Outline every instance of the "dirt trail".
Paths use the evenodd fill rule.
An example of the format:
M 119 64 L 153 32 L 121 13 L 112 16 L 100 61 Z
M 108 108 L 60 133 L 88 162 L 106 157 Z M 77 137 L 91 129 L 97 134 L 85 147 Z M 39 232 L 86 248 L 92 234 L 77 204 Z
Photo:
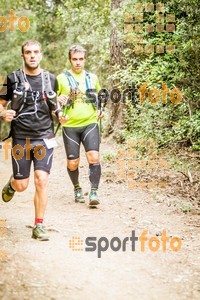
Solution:
M 114 180 L 108 180 L 108 172 L 111 178 L 117 174 L 112 172 L 116 165 L 103 163 L 103 174 L 99 192 L 101 199 L 101 206 L 97 209 L 90 209 L 84 204 L 75 204 L 73 198 L 73 190 L 66 171 L 65 155 L 61 139 L 59 139 L 59 146 L 56 148 L 49 186 L 49 199 L 45 222 L 51 238 L 49 242 L 41 242 L 31 239 L 31 228 L 34 216 L 33 203 L 33 175 L 31 179 L 29 187 L 24 193 L 18 193 L 10 203 L 0 203 L 0 299 L 6 300 L 17 299 L 38 299 L 42 300 L 51 299 L 61 300 L 66 299 L 120 299 L 168 299 L 200 299 L 199 278 L 200 255 L 199 232 L 199 216 L 179 212 L 175 206 L 169 204 L 176 200 L 167 196 L 164 192 L 155 194 L 156 191 L 128 190 L 125 183 L 118 183 Z M 135 244 L 137 248 L 133 252 L 130 238 L 126 244 L 126 251 L 114 251 L 110 248 L 106 251 L 101 253 L 101 258 L 98 258 L 98 251 L 88 252 L 84 250 L 86 246 L 85 241 L 86 237 L 96 237 L 96 245 L 101 237 L 105 237 L 110 242 L 113 237 L 118 237 L 122 242 L 125 237 L 130 237 L 134 229 L 136 236 L 140 236 L 143 230 L 148 230 L 148 239 L 156 236 L 160 241 L 164 228 L 170 238 L 177 236 L 181 238 L 182 246 L 181 250 L 177 252 L 172 251 L 168 242 L 166 252 L 162 252 L 161 246 L 156 252 L 150 251 L 148 241 L 145 242 L 145 251 L 141 252 L 139 240 Z M 3 153 L 0 149 L 0 190 L 11 174 L 11 160 L 3 160 Z M 82 155 L 80 172 L 82 178 L 81 182 L 85 192 L 89 192 L 88 169 L 84 156 Z M 85 251 L 73 251 L 69 246 L 69 241 L 74 237 L 78 237 L 83 241 L 83 245 L 75 245 L 75 249 L 81 249 Z M 109 149 L 114 152 L 113 144 L 109 146 L 102 143 L 102 154 Z M 112 247 L 118 247 L 116 242 Z

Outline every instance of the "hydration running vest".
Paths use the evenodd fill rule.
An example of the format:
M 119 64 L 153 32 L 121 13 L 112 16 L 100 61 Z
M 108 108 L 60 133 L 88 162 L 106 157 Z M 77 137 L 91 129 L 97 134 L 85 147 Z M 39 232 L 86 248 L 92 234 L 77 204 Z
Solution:
M 13 92 L 13 95 L 11 103 L 11 108 L 16 111 L 17 115 L 23 108 L 26 102 L 27 94 L 28 89 L 29 90 L 30 86 L 28 82 L 25 78 L 24 72 L 20 69 L 13 72 L 14 77 L 15 81 L 15 88 Z M 57 108 L 56 98 L 56 94 L 53 90 L 51 85 L 50 76 L 48 71 L 43 71 L 42 69 L 41 73 L 43 85 L 42 89 L 43 99 L 45 101 L 46 101 L 51 110 L 56 110 Z
M 89 72 L 87 71 L 85 71 L 85 75 L 86 75 L 85 79 L 86 91 L 86 95 L 87 99 L 85 102 L 89 104 L 90 102 L 94 107 L 96 110 L 97 108 L 97 97 L 96 90 L 97 89 L 93 88 L 92 83 Z M 77 94 L 79 84 L 75 79 L 71 73 L 69 71 L 65 71 L 64 73 L 68 81 L 70 88 L 71 91 L 74 91 L 75 94 Z M 73 107 L 73 103 L 72 99 L 70 99 L 67 105 L 67 108 Z

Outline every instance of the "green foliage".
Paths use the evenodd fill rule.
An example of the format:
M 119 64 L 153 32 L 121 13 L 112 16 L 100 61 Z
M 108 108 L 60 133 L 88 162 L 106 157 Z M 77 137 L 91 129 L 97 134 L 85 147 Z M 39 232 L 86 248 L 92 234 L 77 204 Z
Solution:
M 9 1 L 9 3 L 4 0 L 1 3 L 1 15 L 9 15 L 10 9 L 14 9 L 15 15 L 19 17 L 23 15 L 28 17 L 30 21 L 30 29 L 25 33 L 18 30 L 16 21 L 16 27 L 14 32 L 9 32 L 9 30 L 0 34 L 1 48 L 1 55 L 0 68 L 8 73 L 12 72 L 14 69 L 19 68 L 21 63 L 20 56 L 20 50 L 22 42 L 27 39 L 35 39 L 40 41 L 43 46 L 43 58 L 42 67 L 49 70 L 56 75 L 60 73 L 67 67 L 68 55 L 68 48 L 73 44 L 82 44 L 88 51 L 88 61 L 86 67 L 99 75 L 102 81 L 107 77 L 109 54 L 109 27 L 110 1 L 108 0 L 99 3 L 89 0 L 83 2 L 70 0 L 69 1 L 55 0 L 46 1 L 28 0 Z
M 107 152 L 103 153 L 103 161 L 108 162 L 106 163 L 111 163 L 115 161 L 116 159 L 116 154 L 112 152 Z
M 24 41 L 28 39 L 36 39 L 43 45 L 43 58 L 41 66 L 46 69 L 57 75 L 69 66 L 68 61 L 68 49 L 73 44 L 81 44 L 87 49 L 88 55 L 88 60 L 86 65 L 86 69 L 98 74 L 102 85 L 105 86 L 109 64 L 109 38 L 110 30 L 109 26 L 110 20 L 110 0 L 106 0 L 102 2 L 97 2 L 89 0 L 84 1 L 79 1 L 45 0 L 41 1 L 37 0 L 0 0 L 0 15 L 5 17 L 8 21 L 8 25 L 5 32 L 0 32 L 0 41 L 1 45 L 0 52 L 1 59 L 0 64 L 1 75 L 5 75 L 9 74 L 14 70 L 22 67 L 21 52 L 21 46 Z M 15 22 L 15 31 L 10 33 L 9 22 L 10 9 L 13 9 L 17 17 L 26 16 L 30 22 L 30 26 L 27 32 L 21 32 L 17 25 L 17 19 Z M 4 125 L 1 130 L 5 131 Z
M 138 105 L 134 107 L 129 103 L 127 104 L 128 112 L 126 109 L 126 115 L 125 120 L 126 128 L 122 134 L 126 137 L 135 136 L 148 138 L 152 138 L 156 139 L 159 147 L 163 146 L 174 145 L 176 142 L 185 146 L 191 146 L 195 150 L 200 150 L 199 146 L 200 126 L 200 111 L 196 110 L 192 116 L 189 115 L 188 108 L 186 104 L 182 103 L 176 106 L 170 103 L 164 106 L 160 103 L 154 105 L 149 102 L 145 102 L 144 106 Z
M 150 2 L 155 4 L 159 1 L 131 0 L 123 0 L 119 8 L 110 12 L 110 0 L 100 1 L 46 0 L 13 0 L 7 1 L 1 0 L 0 5 L 1 16 L 9 17 L 10 9 L 14 9 L 16 17 L 27 16 L 30 21 L 30 29 L 26 32 L 20 32 L 16 21 L 14 33 L 9 31 L 9 23 L 6 32 L 0 32 L 1 47 L 0 52 L 1 58 L 0 62 L 1 76 L 11 72 L 21 66 L 21 43 L 27 39 L 37 39 L 42 43 L 44 52 L 42 67 L 49 70 L 56 75 L 62 72 L 68 65 L 67 49 L 74 43 L 82 44 L 88 51 L 88 59 L 86 68 L 99 75 L 102 87 L 108 87 L 108 79 L 118 83 L 118 89 L 123 90 L 135 83 L 136 88 L 135 101 L 134 105 L 128 103 L 124 112 L 125 120 L 125 129 L 119 132 L 122 141 L 128 136 L 135 135 L 139 136 L 152 137 L 158 141 L 158 145 L 171 145 L 175 143 L 179 143 L 189 146 L 194 150 L 200 150 L 200 127 L 199 123 L 200 113 L 200 94 L 199 85 L 200 73 L 199 55 L 200 49 L 199 20 L 200 8 L 197 0 L 188 1 L 184 0 L 163 1 L 165 5 L 165 13 L 175 15 L 176 29 L 174 33 L 166 32 L 155 32 L 148 33 L 143 30 L 144 44 L 159 45 L 170 44 L 175 45 L 176 53 L 167 53 L 148 55 L 144 54 L 138 55 L 134 52 L 134 41 L 132 47 L 127 47 L 124 42 L 124 13 L 128 11 L 131 15 L 135 13 L 134 4 L 138 2 L 143 3 Z M 170 90 L 177 86 L 183 94 L 183 98 L 180 104 L 176 105 L 172 104 L 169 97 L 166 106 L 162 106 L 162 99 L 156 104 L 149 103 L 147 95 L 144 105 L 140 103 L 138 90 L 144 82 L 148 82 L 148 89 L 156 88 L 160 92 L 164 81 Z M 111 27 L 116 29 L 119 42 L 124 43 L 123 58 L 123 66 L 115 65 L 115 73 L 109 74 L 109 51 L 110 31 Z M 143 24 L 148 23 L 155 23 L 156 12 L 148 13 L 144 12 Z
M 165 14 L 174 14 L 176 29 L 174 33 L 168 32 L 155 32 L 148 33 L 143 30 L 143 44 L 157 45 L 166 45 L 170 44 L 175 46 L 175 53 L 171 52 L 159 54 L 155 52 L 152 54 L 143 53 L 139 54 L 135 53 L 135 31 L 131 34 L 134 36 L 132 44 L 127 45 L 124 41 L 124 68 L 116 66 L 115 71 L 110 77 L 114 82 L 118 79 L 120 88 L 124 89 L 133 83 L 136 88 L 134 106 L 128 101 L 124 110 L 125 122 L 124 131 L 119 131 L 122 139 L 132 136 L 151 137 L 157 140 L 158 146 L 167 146 L 176 143 L 186 146 L 192 146 L 192 150 L 199 150 L 200 130 L 200 92 L 199 88 L 200 70 L 199 55 L 200 51 L 199 18 L 200 9 L 197 0 L 189 1 L 191 2 L 175 0 L 173 1 L 164 1 L 165 10 Z M 148 93 L 146 93 L 146 100 L 144 104 L 140 104 L 139 89 L 144 82 L 148 83 L 148 91 L 155 87 L 161 95 L 162 84 L 166 83 L 170 91 L 176 87 L 182 92 L 183 96 L 181 103 L 176 105 L 172 104 L 168 95 L 167 105 L 163 106 L 161 96 L 158 104 L 153 104 L 148 101 Z M 136 1 L 125 0 L 123 3 L 122 11 L 135 15 L 135 5 Z M 156 12 L 147 13 L 144 11 L 142 24 L 150 24 L 156 22 Z M 152 2 L 157 3 L 157 1 L 142 1 L 140 3 Z M 122 24 L 121 28 L 124 21 L 119 12 Z

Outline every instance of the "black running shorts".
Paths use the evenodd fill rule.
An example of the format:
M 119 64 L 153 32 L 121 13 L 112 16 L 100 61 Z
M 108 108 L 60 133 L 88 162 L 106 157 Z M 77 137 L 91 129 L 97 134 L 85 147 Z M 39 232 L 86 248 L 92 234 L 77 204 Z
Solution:
M 84 147 L 86 152 L 91 151 L 99 151 L 100 140 L 98 124 L 90 124 L 90 125 L 82 127 L 63 127 L 63 139 L 65 147 L 66 153 L 68 159 L 71 160 L 79 158 L 80 154 L 80 145 L 82 141 L 82 143 Z
M 49 149 L 48 150 L 45 144 L 45 142 L 41 139 L 37 140 L 25 139 L 19 139 L 13 138 L 11 155 L 12 157 L 13 175 L 15 179 L 24 179 L 29 177 L 30 175 L 31 164 L 33 160 L 34 170 L 42 170 L 50 174 L 50 170 L 52 165 L 53 152 L 53 148 Z

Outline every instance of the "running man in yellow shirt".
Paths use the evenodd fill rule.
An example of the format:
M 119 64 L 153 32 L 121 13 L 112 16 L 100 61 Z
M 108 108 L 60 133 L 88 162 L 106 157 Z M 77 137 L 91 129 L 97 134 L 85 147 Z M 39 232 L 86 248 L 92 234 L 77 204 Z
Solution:
M 80 144 L 82 143 L 85 149 L 87 158 L 89 165 L 89 178 L 91 185 L 91 190 L 89 196 L 89 206 L 98 205 L 100 202 L 97 192 L 101 175 L 101 167 L 99 159 L 99 149 L 100 141 L 98 119 L 103 117 L 103 113 L 98 108 L 98 100 L 97 93 L 101 90 L 99 81 L 96 75 L 85 71 L 84 67 L 86 59 L 86 51 L 82 46 L 74 45 L 69 49 L 69 60 L 71 64 L 71 69 L 57 76 L 58 84 L 58 101 L 64 107 L 63 114 L 69 119 L 62 124 L 63 137 L 67 158 L 67 167 L 68 173 L 74 187 L 75 201 L 76 202 L 84 203 L 85 201 L 79 181 Z

